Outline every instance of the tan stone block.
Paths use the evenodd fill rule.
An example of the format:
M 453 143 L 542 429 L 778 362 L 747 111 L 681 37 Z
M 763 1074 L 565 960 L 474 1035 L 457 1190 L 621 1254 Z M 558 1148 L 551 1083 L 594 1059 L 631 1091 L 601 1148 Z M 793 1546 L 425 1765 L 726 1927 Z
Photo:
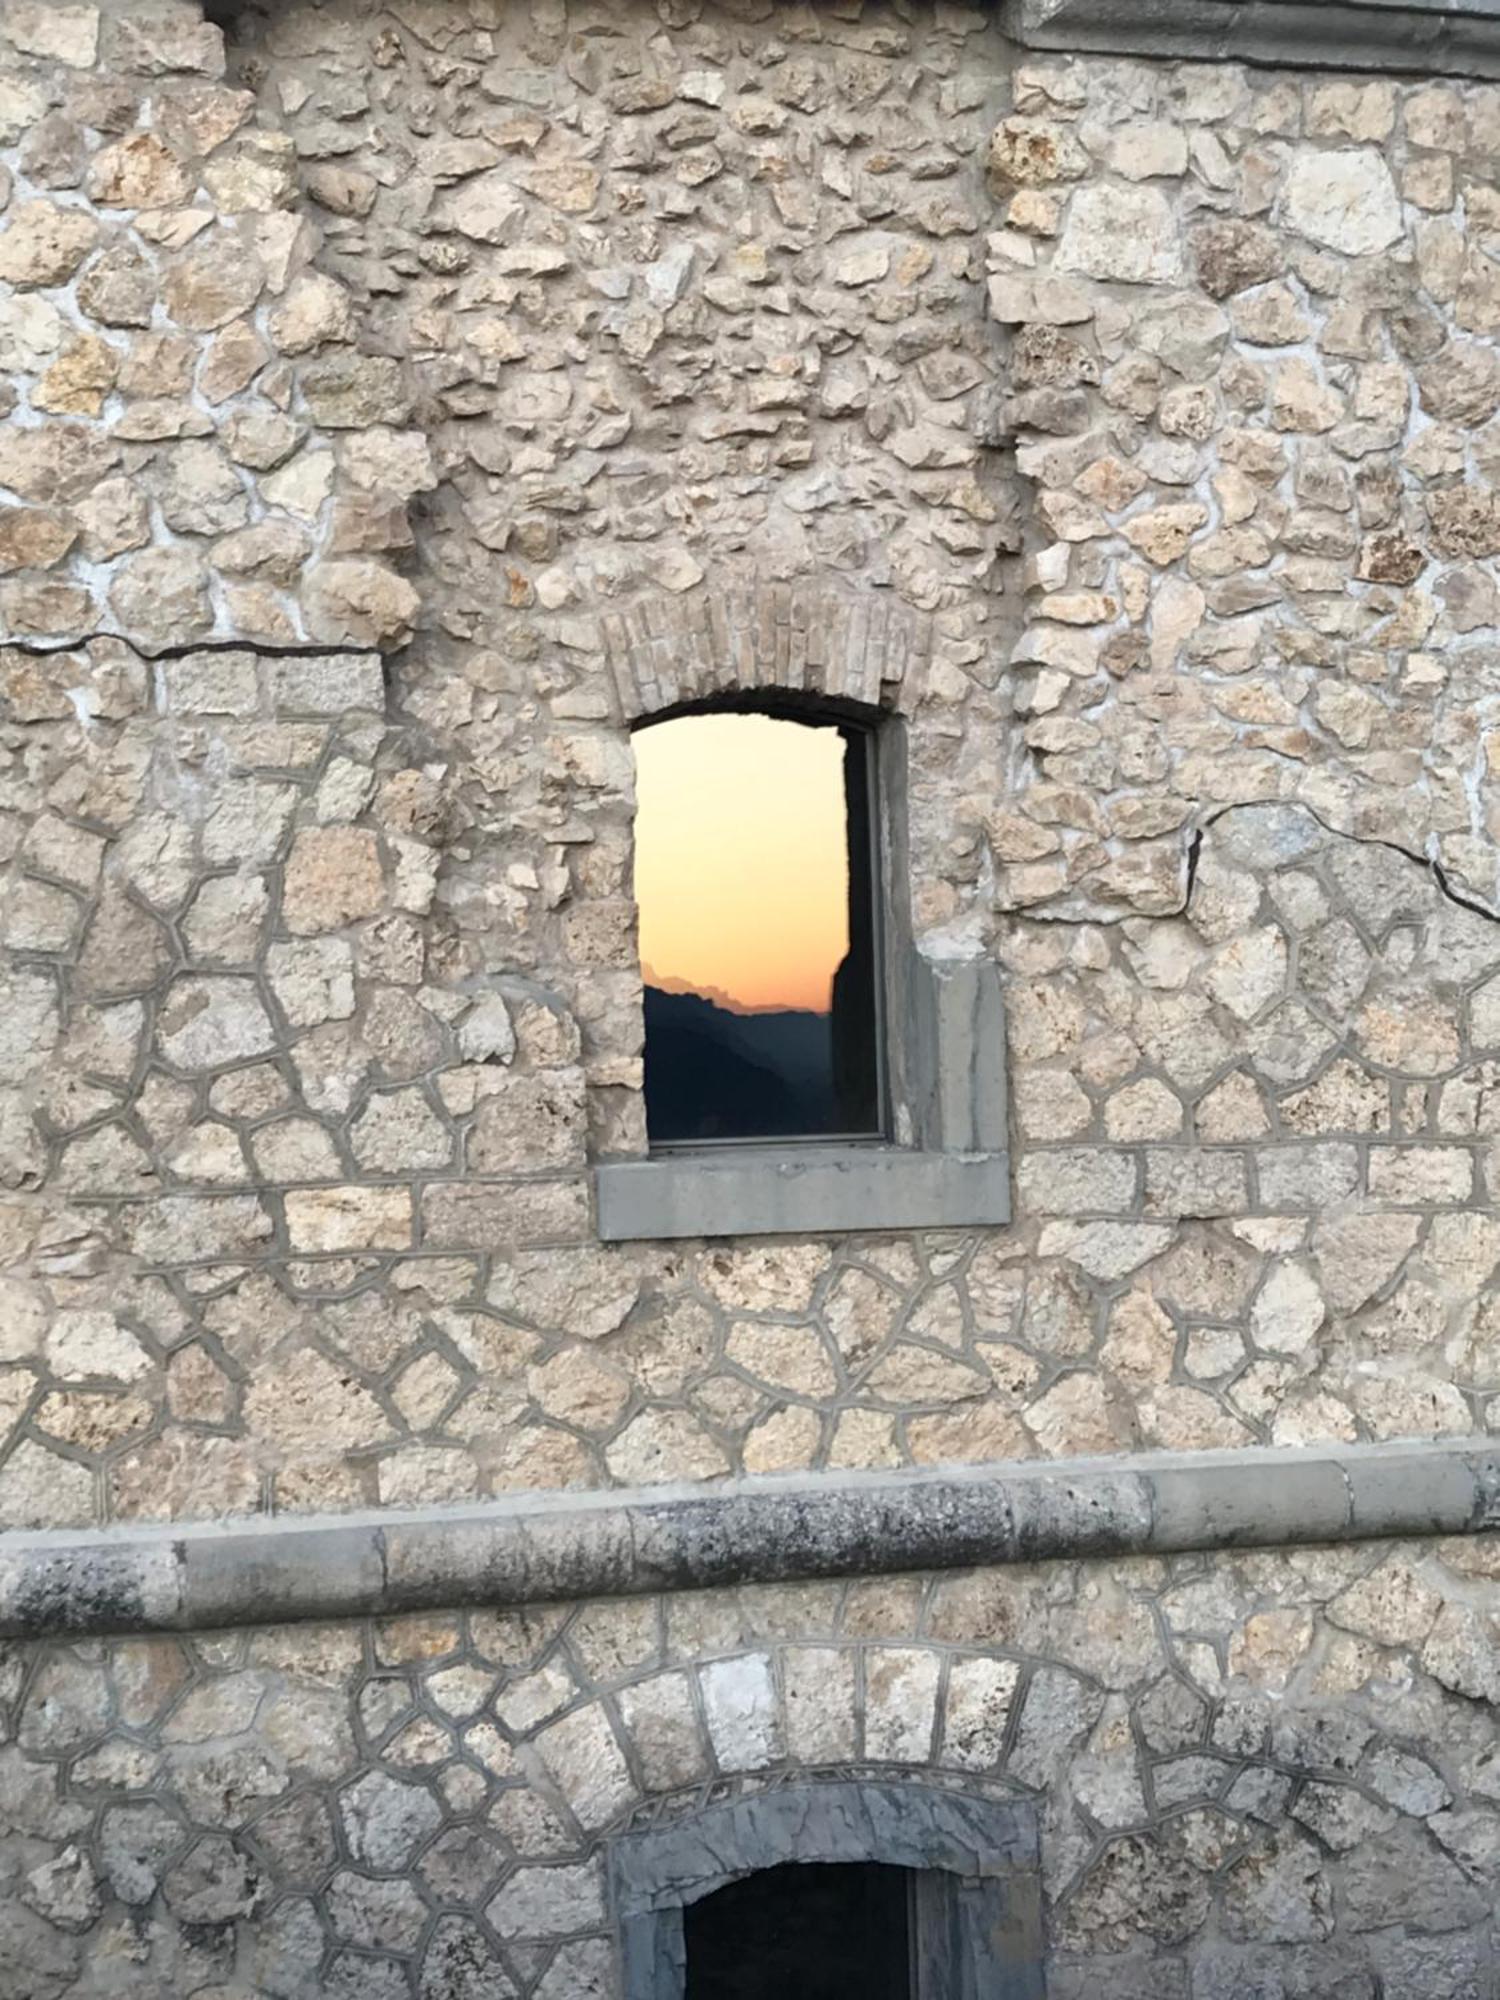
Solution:
M 1117 1303 L 1110 1313 L 1106 1338 L 1100 1350 L 1099 1361 L 1133 1392 L 1169 1381 L 1175 1360 L 1177 1336 L 1175 1325 L 1148 1291 L 1132 1291 Z
M 529 1369 L 526 1384 L 533 1398 L 548 1415 L 584 1431 L 607 1433 L 615 1426 L 631 1398 L 632 1386 L 627 1375 L 597 1358 L 588 1348 L 565 1348 L 547 1362 Z
M 838 1382 L 833 1365 L 816 1329 L 740 1320 L 730 1327 L 725 1349 L 726 1358 L 760 1381 L 794 1394 L 821 1399 L 832 1394 Z
M 261 129 L 242 134 L 232 145 L 216 153 L 202 170 L 203 187 L 215 207 L 223 213 L 267 216 L 293 205 L 297 194 L 296 153 L 291 134 Z
M 260 261 L 244 242 L 222 229 L 168 260 L 162 285 L 166 308 L 174 322 L 194 332 L 211 332 L 228 326 L 251 309 L 264 289 L 265 273 Z
M 319 563 L 306 576 L 303 601 L 308 630 L 312 637 L 329 644 L 400 645 L 408 639 L 422 600 L 411 584 L 383 563 L 367 557 L 346 557 Z
M 190 550 L 170 546 L 146 549 L 129 557 L 116 572 L 110 588 L 110 604 L 122 628 L 149 651 L 206 636 L 213 629 L 214 617 L 208 594 L 207 568 Z
M 183 161 L 154 133 L 138 130 L 103 148 L 91 160 L 86 184 L 91 198 L 102 206 L 139 209 L 181 206 L 190 200 L 195 187 L 194 177 Z
M 1021 1413 L 1023 1422 L 1048 1456 L 1104 1455 L 1119 1448 L 1118 1428 L 1105 1386 L 1092 1374 L 1075 1373 L 1063 1377 L 1052 1389 Z
M 122 478 L 104 480 L 78 503 L 74 512 L 83 532 L 84 553 L 90 561 L 102 562 L 145 544 L 150 536 L 149 514 L 145 500 L 132 481 Z
M 120 358 L 117 350 L 98 337 L 87 336 L 73 343 L 49 368 L 32 393 L 33 407 L 56 413 L 98 416 L 117 376 Z
M 78 539 L 77 521 L 61 509 L 44 509 L 0 508 L 0 573 L 23 569 L 50 568 L 62 560 Z
M 1350 1585 L 1329 1605 L 1328 1618 L 1335 1624 L 1387 1646 L 1422 1646 L 1443 1604 L 1442 1592 L 1421 1576 L 1414 1565 L 1400 1556 L 1382 1561 L 1375 1569 Z
M 704 1479 L 724 1475 L 731 1469 L 722 1448 L 688 1412 L 669 1409 L 648 1410 L 635 1417 L 609 1446 L 604 1454 L 612 1477 L 624 1484 L 655 1484 L 679 1478 Z
M 335 827 L 304 827 L 297 833 L 286 865 L 283 896 L 283 916 L 289 930 L 303 936 L 340 928 L 351 922 L 378 915 L 385 906 L 384 878 L 377 836 L 367 828 Z
M 66 284 L 101 237 L 100 224 L 84 211 L 40 200 L 24 203 L 12 211 L 7 225 L 0 237 L 0 278 L 20 288 Z
M 1447 1204 L 1471 1200 L 1475 1191 L 1474 1156 L 1467 1148 L 1436 1146 L 1381 1146 L 1372 1148 L 1369 1161 L 1369 1192 L 1373 1198 L 1400 1203 Z
M 1307 134 L 1316 137 L 1343 137 L 1357 141 L 1381 143 L 1390 138 L 1395 122 L 1397 94 L 1395 85 L 1385 81 L 1349 81 L 1320 82 L 1310 93 L 1307 115 Z
M 1060 180 L 1077 180 L 1088 170 L 1088 157 L 1072 130 L 1063 124 L 1025 118 L 1010 118 L 997 128 L 991 139 L 987 163 L 988 174 L 992 185 L 1030 188 L 1047 186 Z
M 494 1078 L 475 1114 L 467 1145 L 467 1161 L 472 1172 L 487 1174 L 581 1165 L 585 1154 L 584 1073 L 574 1068 L 533 1075 L 504 1074 Z
M 809 1309 L 817 1284 L 832 1264 L 829 1249 L 819 1244 L 731 1245 L 704 1252 L 700 1263 L 701 1278 L 706 1290 L 723 1305 L 748 1311 L 799 1312 Z
M 437 1183 L 427 1188 L 422 1195 L 422 1224 L 424 1239 L 428 1248 L 461 1249 L 477 1253 L 549 1243 L 577 1243 L 591 1232 L 588 1182 L 566 1178 L 494 1184 Z
M 0 584 L 0 620 L 13 637 L 72 638 L 85 634 L 96 621 L 96 604 L 89 590 L 80 584 L 26 577 L 13 577 Z
M 1230 1674 L 1246 1679 L 1251 1685 L 1277 1692 L 1283 1692 L 1311 1647 L 1314 1631 L 1312 1615 L 1300 1606 L 1258 1612 L 1244 1622 L 1232 1639 L 1229 1651 Z
M 269 350 L 250 321 L 239 321 L 223 328 L 207 346 L 199 370 L 198 386 L 203 396 L 211 405 L 217 405 L 249 386 L 269 359 Z M 270 504 L 284 504 L 267 493 Z
M 1173 1449 L 1195 1450 L 1235 1448 L 1253 1443 L 1252 1433 L 1213 1397 L 1202 1390 L 1164 1385 L 1153 1389 L 1141 1400 L 1140 1413 L 1144 1434 L 1150 1443 Z
M 370 1249 L 404 1249 L 412 1244 L 411 1193 L 405 1188 L 349 1186 L 288 1191 L 285 1200 L 289 1243 L 294 1252 L 319 1252 Z
M 1355 1018 L 1355 1034 L 1359 1047 L 1381 1067 L 1412 1076 L 1434 1076 L 1452 1067 L 1459 1058 L 1458 1026 L 1451 1009 L 1429 992 L 1414 991 L 1389 993 L 1366 1001 Z
M 1198 502 L 1178 502 L 1148 510 L 1123 522 L 1123 531 L 1128 541 L 1154 564 L 1163 565 L 1180 559 L 1197 530 L 1207 524 L 1208 510 Z
M 822 1440 L 823 1423 L 816 1412 L 799 1406 L 789 1406 L 772 1412 L 753 1426 L 746 1435 L 740 1454 L 745 1472 L 751 1476 L 813 1469 Z
M 63 4 L 63 0 L 7 0 L 0 22 L 0 35 L 21 53 L 86 71 L 94 65 L 98 52 L 99 10 L 96 6 Z

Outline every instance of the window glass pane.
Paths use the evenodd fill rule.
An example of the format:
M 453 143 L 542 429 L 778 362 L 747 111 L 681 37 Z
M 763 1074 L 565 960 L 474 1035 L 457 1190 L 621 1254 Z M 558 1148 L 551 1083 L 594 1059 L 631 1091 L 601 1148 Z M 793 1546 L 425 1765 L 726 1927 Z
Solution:
M 866 738 L 860 732 L 755 714 L 715 713 L 679 718 L 638 731 L 635 885 L 645 997 L 647 1117 L 652 1143 L 709 1139 L 871 1133 L 878 1116 L 874 941 Z

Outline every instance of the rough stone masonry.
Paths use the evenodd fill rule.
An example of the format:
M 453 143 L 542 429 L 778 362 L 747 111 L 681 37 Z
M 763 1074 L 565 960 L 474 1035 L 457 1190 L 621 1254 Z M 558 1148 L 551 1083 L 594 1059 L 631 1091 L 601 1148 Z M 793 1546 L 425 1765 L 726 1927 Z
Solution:
M 1496 2000 L 1500 1866 L 1500 572 L 1500 99 L 1480 5 L 1449 36 L 1434 7 L 968 7 L 951 0 L 0 0 L 0 1609 L 18 1638 L 0 1645 L 0 1996 L 16 2000 L 624 2000 L 608 1859 L 617 1835 L 793 1781 L 933 1785 L 1036 1812 L 1051 2000 Z M 1004 974 L 1015 1220 L 1007 1228 L 601 1245 L 590 1166 L 645 1151 L 628 725 L 684 699 L 780 688 L 862 703 L 905 732 L 912 941 L 931 960 L 986 959 Z M 751 1583 L 724 1576 L 716 1500 L 778 1530 Z M 936 1467 L 990 1510 L 949 1544 L 932 1528 Z M 1021 1493 L 1049 1494 L 1046 1532 L 1015 1530 Z M 604 1554 L 568 1541 L 587 1502 Z

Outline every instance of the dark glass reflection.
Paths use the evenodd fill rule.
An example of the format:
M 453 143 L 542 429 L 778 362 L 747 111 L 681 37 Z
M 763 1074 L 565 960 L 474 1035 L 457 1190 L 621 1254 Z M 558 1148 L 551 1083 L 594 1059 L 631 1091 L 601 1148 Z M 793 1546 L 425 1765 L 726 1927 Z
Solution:
M 906 1870 L 872 1863 L 787 1865 L 756 1872 L 689 1906 L 684 1914 L 687 1955 L 687 2000 L 911 2000 Z
M 645 1089 L 649 1135 L 653 1145 L 712 1140 L 873 1134 L 879 1125 L 875 925 L 869 737 L 857 730 L 747 712 L 683 716 L 637 733 L 636 893 L 645 997 Z

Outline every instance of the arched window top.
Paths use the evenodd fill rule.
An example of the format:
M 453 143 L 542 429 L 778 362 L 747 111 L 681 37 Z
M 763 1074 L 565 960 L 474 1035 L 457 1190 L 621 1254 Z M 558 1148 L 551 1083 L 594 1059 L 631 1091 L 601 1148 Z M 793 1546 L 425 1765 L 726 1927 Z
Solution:
M 882 1133 L 884 1113 L 874 752 L 868 727 L 802 703 L 743 699 L 727 703 L 695 703 L 636 730 L 637 795 L 635 886 L 644 995 L 646 1111 L 653 1147 L 725 1141 L 872 1138 Z
M 742 581 L 676 597 L 663 593 L 600 621 L 623 717 L 631 724 L 699 700 L 740 697 L 745 690 L 763 689 L 845 703 L 879 713 L 905 713 L 921 680 L 932 649 L 932 619 L 897 601 L 891 592 L 846 592 L 820 585 Z
M 748 714 L 814 726 L 827 725 L 868 730 L 879 726 L 888 712 L 869 702 L 810 689 L 792 689 L 770 685 L 751 685 L 683 698 L 631 718 L 629 725 L 633 735 L 680 719 L 707 714 Z

